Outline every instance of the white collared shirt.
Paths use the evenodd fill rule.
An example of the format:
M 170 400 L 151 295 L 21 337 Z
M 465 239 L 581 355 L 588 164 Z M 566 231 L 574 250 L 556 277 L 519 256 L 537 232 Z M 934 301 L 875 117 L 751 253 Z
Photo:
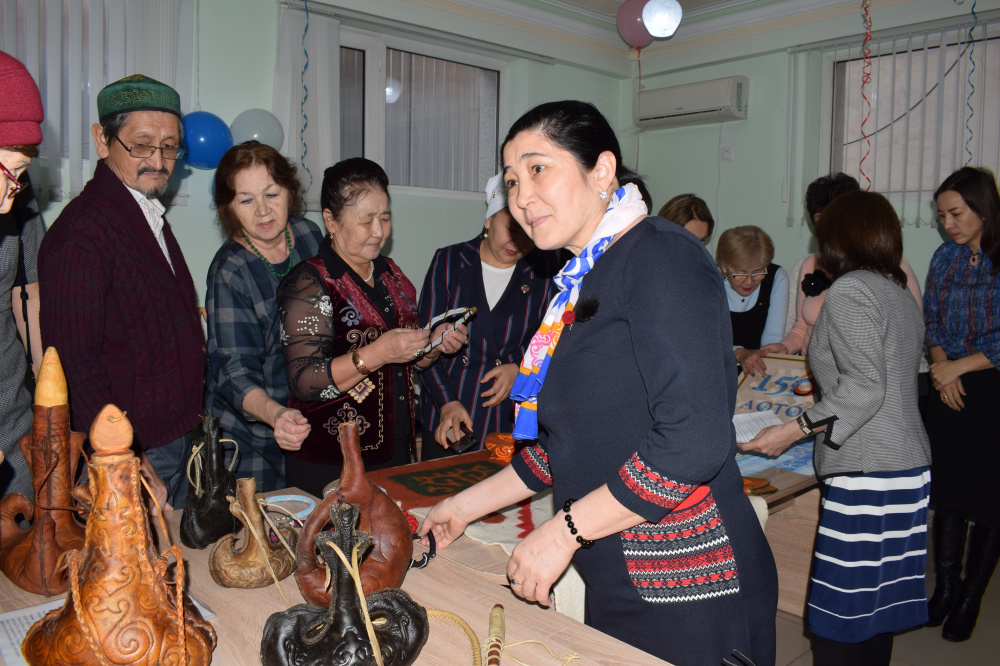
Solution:
M 172 271 L 173 271 L 172 263 L 165 240 L 165 236 L 163 231 L 164 225 L 163 215 L 165 208 L 157 199 L 150 199 L 139 191 L 125 185 L 140 206 L 149 225 Z

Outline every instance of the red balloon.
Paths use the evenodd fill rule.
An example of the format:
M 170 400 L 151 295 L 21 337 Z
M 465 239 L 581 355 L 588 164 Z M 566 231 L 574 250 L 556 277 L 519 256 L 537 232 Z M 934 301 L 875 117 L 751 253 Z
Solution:
M 641 49 L 651 43 L 653 37 L 647 30 L 642 20 L 642 12 L 647 0 L 626 0 L 621 5 L 617 14 L 617 27 L 620 35 L 631 48 Z

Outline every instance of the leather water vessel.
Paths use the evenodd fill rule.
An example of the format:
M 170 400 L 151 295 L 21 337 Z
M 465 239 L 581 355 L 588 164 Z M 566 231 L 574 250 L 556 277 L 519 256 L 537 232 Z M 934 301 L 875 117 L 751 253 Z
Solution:
M 52 611 L 30 628 L 22 644 L 23 657 L 34 666 L 62 664 L 155 666 L 159 664 L 183 664 L 201 666 L 209 664 L 216 642 L 215 632 L 183 592 L 184 566 L 179 546 L 171 546 L 165 553 L 176 557 L 176 582 L 167 581 L 168 560 L 158 554 L 152 541 L 147 511 L 140 487 L 139 462 L 130 449 L 133 429 L 124 414 L 114 405 L 106 405 L 97 416 L 89 434 L 94 453 L 88 468 L 88 485 L 74 494 L 90 505 L 84 550 L 68 552 L 64 559 L 69 572 L 70 590 L 63 607 Z
M 39 372 L 34 399 L 32 432 L 21 437 L 19 445 L 32 477 L 33 495 L 30 499 L 19 493 L 12 493 L 0 499 L 0 570 L 12 582 L 28 592 L 48 596 L 65 592 L 69 585 L 67 571 L 56 566 L 64 552 L 84 548 L 84 526 L 75 519 L 78 507 L 71 496 L 85 435 L 70 430 L 70 414 L 66 379 L 56 350 L 52 346 L 46 350 Z M 19 516 L 30 522 L 30 527 L 24 529 L 16 522 Z
M 180 525 L 180 540 L 188 548 L 203 549 L 239 529 L 239 524 L 230 510 L 230 502 L 227 498 L 236 495 L 236 478 L 224 463 L 224 451 L 219 438 L 219 418 L 204 416 L 200 425 L 194 433 L 191 456 L 188 462 L 188 474 L 192 482 L 186 498 Z
M 329 492 L 308 518 L 300 534 L 296 551 L 298 563 L 296 581 L 304 598 L 311 604 L 326 607 L 330 602 L 330 593 L 324 588 L 328 580 L 326 564 L 317 552 L 314 538 L 330 522 L 330 511 L 333 505 L 346 502 L 358 505 L 360 513 L 358 529 L 369 534 L 372 540 L 371 548 L 361 565 L 360 575 L 366 596 L 382 588 L 397 588 L 401 586 L 412 557 L 413 547 L 411 528 L 402 510 L 384 491 L 373 483 L 366 474 L 361 456 L 357 423 L 352 421 L 339 424 L 338 431 L 344 463 L 338 485 Z
M 218 541 L 211 552 L 209 559 L 209 569 L 213 578 L 220 586 L 236 588 L 261 588 L 288 577 L 296 568 L 296 559 L 292 552 L 279 540 L 272 542 L 268 536 L 269 530 L 259 504 L 263 496 L 256 492 L 256 481 L 254 476 L 237 480 L 237 495 L 229 497 L 231 514 L 243 525 L 242 536 L 242 546 L 237 546 L 239 535 L 228 535 Z M 291 528 L 279 526 L 278 530 L 291 550 L 295 548 L 295 533 Z
M 329 508 L 328 513 L 334 528 L 315 535 L 314 540 L 327 566 L 333 572 L 331 600 L 326 607 L 302 604 L 272 615 L 265 625 L 261 643 L 261 661 L 266 666 L 334 665 L 339 666 L 374 666 L 376 648 L 385 666 L 407 666 L 415 661 L 429 634 L 428 613 L 400 589 L 388 588 L 367 595 L 366 601 L 371 627 L 366 626 L 358 588 L 350 569 L 341 560 L 337 548 L 349 561 L 360 560 L 372 542 L 371 535 L 354 529 L 359 517 L 359 506 L 347 503 L 338 503 Z

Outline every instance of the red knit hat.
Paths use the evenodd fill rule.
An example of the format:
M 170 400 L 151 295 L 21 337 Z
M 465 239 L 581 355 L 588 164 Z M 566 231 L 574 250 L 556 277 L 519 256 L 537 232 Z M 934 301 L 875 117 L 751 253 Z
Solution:
M 0 127 L 0 146 L 35 145 L 42 143 L 42 134 L 40 124 L 45 116 L 37 86 L 24 65 L 18 60 L 4 52 L 0 52 Z

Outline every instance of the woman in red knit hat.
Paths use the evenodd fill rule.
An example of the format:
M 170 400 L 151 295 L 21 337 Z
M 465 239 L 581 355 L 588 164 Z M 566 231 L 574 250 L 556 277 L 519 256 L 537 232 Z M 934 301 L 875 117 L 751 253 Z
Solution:
M 39 306 L 36 259 L 44 228 L 24 173 L 32 158 L 37 155 L 42 136 L 40 125 L 44 115 L 38 88 L 23 64 L 8 54 L 0 52 L 0 153 L 0 296 L 0 420 L 5 426 L 0 432 L 0 460 L 7 459 L 0 467 L 0 494 L 11 492 L 31 493 L 31 479 L 21 454 L 15 451 L 17 440 L 31 429 L 31 396 L 24 382 L 27 371 L 27 360 L 18 336 L 37 340 L 36 349 L 40 347 L 38 320 Z M 22 294 L 14 294 L 19 307 L 13 308 L 11 294 L 17 278 L 23 289 L 16 289 L 29 297 L 22 308 Z

